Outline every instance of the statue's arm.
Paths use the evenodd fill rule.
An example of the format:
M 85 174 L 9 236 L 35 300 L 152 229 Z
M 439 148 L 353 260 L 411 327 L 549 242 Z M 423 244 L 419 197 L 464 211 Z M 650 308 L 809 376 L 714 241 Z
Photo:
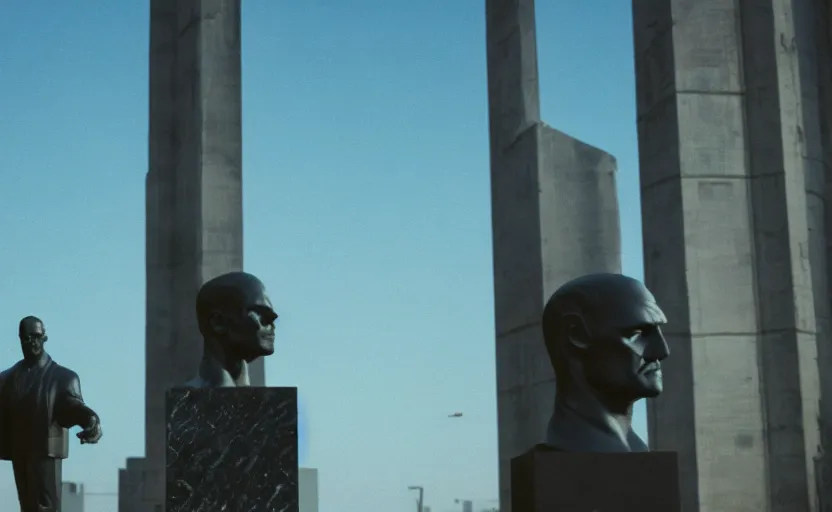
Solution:
M 66 370 L 64 381 L 58 388 L 58 396 L 56 396 L 55 409 L 55 414 L 57 422 L 64 428 L 69 428 L 75 426 L 86 428 L 99 419 L 97 414 L 90 408 L 85 403 L 82 396 L 79 376 L 70 370 Z

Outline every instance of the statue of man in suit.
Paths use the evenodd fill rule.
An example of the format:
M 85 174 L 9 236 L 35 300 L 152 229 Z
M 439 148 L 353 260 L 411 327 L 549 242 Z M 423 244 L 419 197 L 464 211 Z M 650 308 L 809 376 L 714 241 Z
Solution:
M 554 410 L 548 429 L 546 444 L 556 450 L 574 452 L 633 452 L 648 451 L 646 444 L 631 429 L 633 403 L 641 399 L 655 397 L 662 392 L 661 362 L 671 353 L 660 328 L 667 320 L 650 291 L 640 281 L 618 274 L 592 274 L 570 281 L 557 290 L 545 306 L 543 317 L 544 340 L 555 372 L 557 389 Z
M 24 359 L 0 374 L 0 460 L 12 461 L 21 512 L 60 512 L 62 459 L 68 458 L 68 429 L 77 425 L 83 429 L 77 436 L 83 444 L 96 444 L 102 436 L 99 416 L 83 401 L 78 374 L 54 362 L 44 349 L 44 343 L 48 340 L 42 320 L 30 315 L 20 321 L 18 332 Z
M 278 316 L 274 311 L 264 285 L 256 276 L 243 272 L 231 272 L 217 277 L 205 283 L 198 292 L 196 303 L 197 320 L 204 342 L 204 351 L 198 375 L 183 386 L 194 388 L 243 387 L 250 386 L 248 363 L 260 357 L 274 354 L 275 322 Z

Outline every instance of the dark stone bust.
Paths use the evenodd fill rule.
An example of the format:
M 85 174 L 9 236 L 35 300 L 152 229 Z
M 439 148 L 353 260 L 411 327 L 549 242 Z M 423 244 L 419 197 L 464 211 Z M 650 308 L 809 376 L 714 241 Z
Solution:
M 546 347 L 555 372 L 557 389 L 553 414 L 548 427 L 546 446 L 559 451 L 576 452 L 637 452 L 648 451 L 646 444 L 631 430 L 632 406 L 639 399 L 657 397 L 662 391 L 661 361 L 669 356 L 669 349 L 661 330 L 667 319 L 650 292 L 640 281 L 618 274 L 592 274 L 572 280 L 558 289 L 545 306 L 542 322 Z
M 260 357 L 274 354 L 275 322 L 278 316 L 274 311 L 264 285 L 256 276 L 243 272 L 232 272 L 211 279 L 201 287 L 196 300 L 196 310 L 199 328 L 204 340 L 204 349 L 198 375 L 183 386 L 194 388 L 242 387 L 250 386 L 248 363 Z

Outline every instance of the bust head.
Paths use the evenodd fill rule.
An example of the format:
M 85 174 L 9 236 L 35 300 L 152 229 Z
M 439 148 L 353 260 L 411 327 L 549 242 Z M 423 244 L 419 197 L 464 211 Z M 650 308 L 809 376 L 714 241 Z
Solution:
M 662 377 L 660 363 L 670 352 L 661 330 L 667 319 L 650 292 L 640 281 L 618 274 L 591 274 L 570 281 L 557 290 L 545 306 L 543 318 L 544 340 L 555 372 L 558 392 L 568 394 L 577 386 L 585 388 L 603 402 L 628 405 L 642 398 L 654 397 L 662 393 Z
M 224 352 L 226 358 L 243 360 L 249 362 L 259 357 L 274 354 L 274 323 L 278 316 L 274 311 L 264 285 L 256 276 L 243 272 L 232 272 L 214 278 L 204 284 L 197 295 L 196 306 L 197 317 L 200 331 L 207 345 L 215 346 Z
M 48 339 L 43 322 L 38 318 L 34 316 L 28 316 L 20 320 L 19 327 L 19 337 L 24 358 L 27 360 L 36 360 L 43 354 L 44 344 Z

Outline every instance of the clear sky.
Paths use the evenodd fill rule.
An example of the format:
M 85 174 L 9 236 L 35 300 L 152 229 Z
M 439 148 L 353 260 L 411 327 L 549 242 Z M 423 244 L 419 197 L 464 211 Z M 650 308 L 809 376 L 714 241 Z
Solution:
M 305 410 L 307 445 L 304 465 L 320 468 L 321 512 L 412 511 L 414 501 L 407 485 L 423 485 L 434 512 L 461 510 L 453 499 L 473 499 L 482 507 L 497 497 L 494 337 L 484 19 L 484 0 L 245 0 L 243 26 L 245 234 L 246 269 L 264 279 L 281 316 L 276 354 L 266 362 L 268 385 L 298 386 Z M 51 338 L 46 347 L 56 360 L 80 373 L 85 399 L 101 414 L 105 436 L 97 447 L 72 445 L 63 479 L 84 482 L 89 492 L 114 493 L 124 458 L 143 454 L 144 351 L 144 182 L 147 165 L 148 1 L 4 1 L 0 12 L 0 264 L 0 366 L 8 367 L 20 358 L 16 323 L 28 313 L 43 317 Z M 543 118 L 548 124 L 616 155 L 618 162 L 625 273 L 642 277 L 630 2 L 604 0 L 538 1 L 538 34 Z M 0 510 L 15 510 L 16 500 L 10 463 L 0 463 Z M 116 512 L 116 497 L 89 496 L 87 512 Z M 639 408 L 636 427 L 644 435 L 644 411 Z M 462 419 L 447 419 L 454 410 L 466 413 Z

